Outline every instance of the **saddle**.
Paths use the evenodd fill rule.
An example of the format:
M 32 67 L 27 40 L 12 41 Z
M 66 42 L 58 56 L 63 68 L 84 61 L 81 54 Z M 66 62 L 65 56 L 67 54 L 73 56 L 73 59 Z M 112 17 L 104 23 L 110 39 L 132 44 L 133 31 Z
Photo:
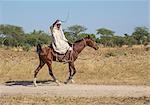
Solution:
M 64 62 L 65 63 L 71 62 L 73 60 L 72 58 L 74 57 L 72 55 L 73 54 L 73 50 L 70 51 L 69 49 L 65 54 L 61 54 L 55 51 L 52 46 L 52 44 L 50 44 L 50 46 L 49 46 L 52 49 L 52 54 L 53 54 L 54 58 L 55 61 L 57 61 L 57 62 Z M 70 44 L 69 44 L 70 45 Z M 70 47 L 71 47 L 71 46 Z

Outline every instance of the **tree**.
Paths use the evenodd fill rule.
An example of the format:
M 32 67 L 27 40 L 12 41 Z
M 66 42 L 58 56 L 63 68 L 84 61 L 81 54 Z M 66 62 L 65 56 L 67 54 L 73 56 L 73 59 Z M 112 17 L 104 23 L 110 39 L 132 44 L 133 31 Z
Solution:
M 6 38 L 2 38 L 5 40 L 1 43 L 4 44 L 3 42 L 6 41 L 4 42 L 8 44 L 6 45 L 13 45 L 17 46 L 15 45 L 19 46 L 23 44 L 24 42 L 24 32 L 22 27 L 11 25 L 6 25 L 2 24 L 1 26 L 0 24 L 0 33 L 4 35 Z M 6 39 L 7 37 L 7 41 Z M 14 43 L 13 41 L 14 39 Z M 9 44 L 10 43 L 12 44 Z
M 98 35 L 99 33 L 100 35 L 101 36 L 113 36 L 115 32 L 109 29 L 104 28 L 101 28 L 96 30 Z
M 75 37 L 79 37 L 77 36 L 82 32 L 86 31 L 88 29 L 83 26 L 79 25 L 74 25 L 69 27 L 68 26 L 68 31 L 73 33 Z
M 79 38 L 82 38 L 90 36 L 91 38 L 96 39 L 96 38 L 95 34 L 82 33 L 80 35 L 79 33 Z
M 6 35 L 8 37 L 13 37 L 14 38 L 24 35 L 24 32 L 22 27 L 11 25 L 6 25 L 2 24 L 1 26 L 0 24 L 0 33 Z
M 8 38 L 8 37 L 4 40 L 3 44 L 6 46 L 17 47 L 18 45 L 18 41 L 17 40 L 13 38 Z
M 115 46 L 113 45 L 113 41 L 112 37 L 113 37 L 115 32 L 109 29 L 104 28 L 101 28 L 96 30 L 98 35 L 99 34 L 100 34 L 100 38 L 99 42 L 102 44 L 104 44 L 104 46 Z
M 132 34 L 133 38 L 137 41 L 137 44 L 143 44 L 145 42 L 149 41 L 149 32 L 148 28 L 144 27 L 136 27 L 134 32 Z
M 114 36 L 112 37 L 113 45 L 116 46 L 122 47 L 125 43 L 125 38 L 121 36 Z
M 25 41 L 26 39 L 25 43 L 30 45 L 31 46 L 36 46 L 38 43 L 43 44 L 47 44 L 51 42 L 51 40 L 50 36 L 47 36 L 49 35 L 40 30 L 39 31 L 33 30 L 34 31 L 29 34 L 25 35 Z
M 64 33 L 67 39 L 70 43 L 72 43 L 76 41 L 76 38 L 74 37 L 74 33 L 70 32 L 64 31 Z
M 130 46 L 131 48 L 131 46 L 136 44 L 136 41 L 133 37 L 133 36 L 126 34 L 124 34 L 124 42 L 125 40 L 124 44 Z

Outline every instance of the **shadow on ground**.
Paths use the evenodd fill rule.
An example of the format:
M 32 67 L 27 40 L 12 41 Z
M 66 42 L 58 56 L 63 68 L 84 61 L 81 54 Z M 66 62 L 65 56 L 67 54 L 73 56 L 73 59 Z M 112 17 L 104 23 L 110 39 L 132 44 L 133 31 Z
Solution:
M 33 86 L 33 81 L 28 80 L 24 81 L 21 81 L 18 80 L 14 81 L 9 81 L 5 82 L 5 85 L 8 86 L 18 85 L 23 86 Z M 36 82 L 40 85 L 46 85 L 54 83 L 52 80 L 41 80 Z

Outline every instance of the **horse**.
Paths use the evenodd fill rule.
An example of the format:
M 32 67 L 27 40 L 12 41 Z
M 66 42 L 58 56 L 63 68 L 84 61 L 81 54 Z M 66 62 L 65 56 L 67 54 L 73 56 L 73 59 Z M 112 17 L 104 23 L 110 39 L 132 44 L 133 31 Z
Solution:
M 40 63 L 39 64 L 37 68 L 35 69 L 34 74 L 34 78 L 33 82 L 35 87 L 37 86 L 36 81 L 37 75 L 38 73 L 45 64 L 47 64 L 49 72 L 49 74 L 52 78 L 55 83 L 57 83 L 57 85 L 60 85 L 60 83 L 56 78 L 52 71 L 52 63 L 53 61 L 57 61 L 57 57 L 55 53 L 54 55 L 54 51 L 52 47 L 53 46 L 50 46 L 42 48 L 42 47 L 39 43 L 37 46 L 37 50 L 39 58 Z M 78 56 L 85 47 L 88 46 L 96 50 L 98 50 L 99 47 L 98 46 L 94 40 L 89 36 L 88 36 L 86 37 L 85 37 L 81 39 L 74 42 L 74 44 L 72 44 L 72 50 L 73 48 L 72 54 L 72 58 L 71 62 L 67 62 L 69 67 L 69 76 L 65 83 L 66 85 L 70 80 L 73 84 L 74 82 L 73 77 L 76 73 L 76 69 L 74 63 L 78 57 Z

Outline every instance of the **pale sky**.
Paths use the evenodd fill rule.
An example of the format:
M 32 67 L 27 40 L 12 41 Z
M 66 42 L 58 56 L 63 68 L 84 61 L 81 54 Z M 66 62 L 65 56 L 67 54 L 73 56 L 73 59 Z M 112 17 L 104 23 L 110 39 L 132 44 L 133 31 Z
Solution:
M 96 29 L 101 28 L 107 28 L 112 30 L 116 32 L 117 35 L 122 35 L 125 33 L 131 34 L 134 30 L 135 27 L 140 26 L 145 26 L 149 28 L 150 30 L 150 4 L 149 0 L 79 0 L 75 1 L 75 0 L 71 1 L 67 0 L 19 0 L 0 0 L 0 24 L 8 24 L 22 26 L 25 32 L 30 32 L 34 30 L 34 29 L 39 30 L 43 30 L 48 33 L 49 26 L 57 19 L 65 20 L 68 16 L 67 22 L 62 25 L 64 29 L 69 26 L 77 24 L 82 25 L 84 25 L 87 29 L 86 33 L 96 33 Z

